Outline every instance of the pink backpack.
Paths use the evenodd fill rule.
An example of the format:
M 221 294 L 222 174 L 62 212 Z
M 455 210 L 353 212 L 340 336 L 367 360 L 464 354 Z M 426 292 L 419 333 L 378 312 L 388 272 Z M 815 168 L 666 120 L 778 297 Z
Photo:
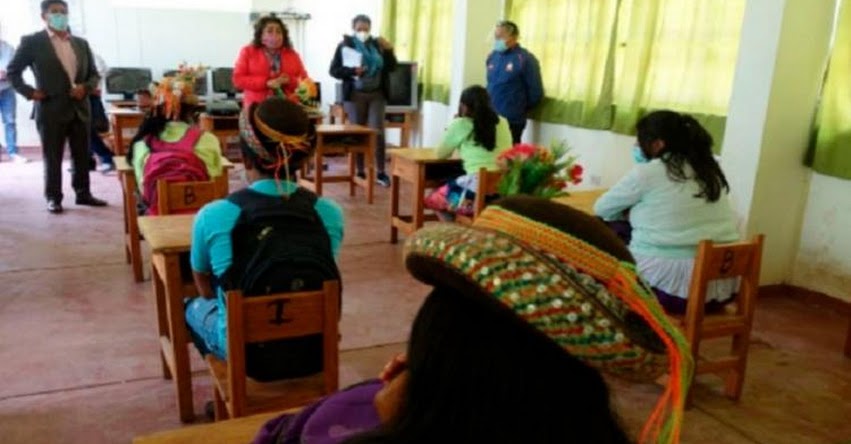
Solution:
M 157 186 L 157 181 L 162 180 L 170 182 L 208 181 L 209 177 L 206 166 L 200 158 L 195 155 L 194 148 L 203 133 L 198 127 L 191 126 L 180 140 L 173 142 L 165 142 L 156 137 L 149 137 L 145 140 L 150 149 L 151 153 L 144 167 L 144 187 L 142 196 L 147 208 L 147 215 L 158 215 Z

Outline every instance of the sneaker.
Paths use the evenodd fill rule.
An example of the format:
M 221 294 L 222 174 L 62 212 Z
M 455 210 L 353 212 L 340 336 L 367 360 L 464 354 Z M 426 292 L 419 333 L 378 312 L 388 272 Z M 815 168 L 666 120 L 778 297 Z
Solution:
M 383 187 L 387 188 L 391 186 L 391 181 L 389 177 L 386 173 L 382 172 L 377 174 L 376 178 L 376 182 Z
M 29 159 L 25 157 L 18 154 L 12 154 L 10 157 L 13 162 L 19 164 L 24 164 L 29 162 Z
M 96 170 L 104 174 L 115 170 L 115 165 L 112 163 L 102 163 L 96 167 Z

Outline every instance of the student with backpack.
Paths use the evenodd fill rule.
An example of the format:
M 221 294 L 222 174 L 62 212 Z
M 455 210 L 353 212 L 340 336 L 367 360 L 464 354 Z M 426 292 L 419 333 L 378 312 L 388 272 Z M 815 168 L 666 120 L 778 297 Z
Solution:
M 141 197 L 140 214 L 155 215 L 157 211 L 156 182 L 160 180 L 175 182 L 207 181 L 223 174 L 220 143 L 217 137 L 210 133 L 202 130 L 195 124 L 195 116 L 200 109 L 198 98 L 194 93 L 194 76 L 184 73 L 181 78 L 173 77 L 166 77 L 156 84 L 153 94 L 153 105 L 140 126 L 136 135 L 132 140 L 127 159 L 134 169 Z
M 246 297 L 275 293 L 320 289 L 324 281 L 341 279 L 335 262 L 343 237 L 344 221 L 342 209 L 332 200 L 321 198 L 297 185 L 291 178 L 306 159 L 312 156 L 314 127 L 302 107 L 276 96 L 251 106 L 240 115 L 240 140 L 248 187 L 204 206 L 195 217 L 191 249 L 191 267 L 200 296 L 186 302 L 186 321 L 195 344 L 203 356 L 210 353 L 220 359 L 226 359 L 227 322 L 224 295 L 229 289 L 240 289 Z M 264 381 L 304 376 L 322 370 L 322 336 L 314 336 L 253 345 L 246 350 L 247 375 L 257 380 Z

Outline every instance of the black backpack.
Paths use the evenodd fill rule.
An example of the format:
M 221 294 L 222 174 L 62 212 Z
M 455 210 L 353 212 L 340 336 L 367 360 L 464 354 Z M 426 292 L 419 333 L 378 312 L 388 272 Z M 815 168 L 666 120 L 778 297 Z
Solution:
M 321 290 L 324 282 L 330 280 L 340 280 L 340 275 L 332 253 L 330 238 L 321 219 L 315 209 L 316 195 L 299 187 L 289 198 L 267 195 L 248 189 L 231 194 L 227 199 L 241 208 L 241 213 L 231 233 L 232 247 L 232 264 L 220 281 L 225 290 L 241 289 L 246 297 L 288 292 Z M 322 334 L 249 345 L 246 348 L 246 371 L 248 376 L 259 381 L 266 381 L 307 376 L 322 371 L 323 340 Z

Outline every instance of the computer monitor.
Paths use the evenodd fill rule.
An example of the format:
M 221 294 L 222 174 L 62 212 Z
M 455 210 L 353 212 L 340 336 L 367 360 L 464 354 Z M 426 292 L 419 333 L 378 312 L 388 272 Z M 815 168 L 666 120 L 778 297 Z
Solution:
M 408 111 L 418 109 L 418 100 L 419 96 L 418 89 L 418 66 L 417 62 L 398 62 L 396 69 L 389 73 L 389 82 L 387 90 L 387 102 L 386 111 L 393 112 Z
M 146 68 L 127 68 L 117 67 L 108 69 L 105 78 L 106 90 L 107 94 L 122 94 L 124 100 L 132 100 L 136 92 L 141 89 L 148 89 L 152 80 L 152 73 L 150 69 Z
M 212 85 L 213 93 L 226 94 L 228 99 L 235 99 L 238 92 L 240 92 L 233 84 L 232 78 L 233 76 L 233 68 L 221 67 L 212 70 Z
M 197 96 L 204 97 L 208 95 L 207 78 L 206 73 L 201 77 L 196 78 L 194 86 L 194 92 Z M 163 72 L 163 77 L 173 76 L 173 75 L 177 74 L 178 70 L 167 70 Z

